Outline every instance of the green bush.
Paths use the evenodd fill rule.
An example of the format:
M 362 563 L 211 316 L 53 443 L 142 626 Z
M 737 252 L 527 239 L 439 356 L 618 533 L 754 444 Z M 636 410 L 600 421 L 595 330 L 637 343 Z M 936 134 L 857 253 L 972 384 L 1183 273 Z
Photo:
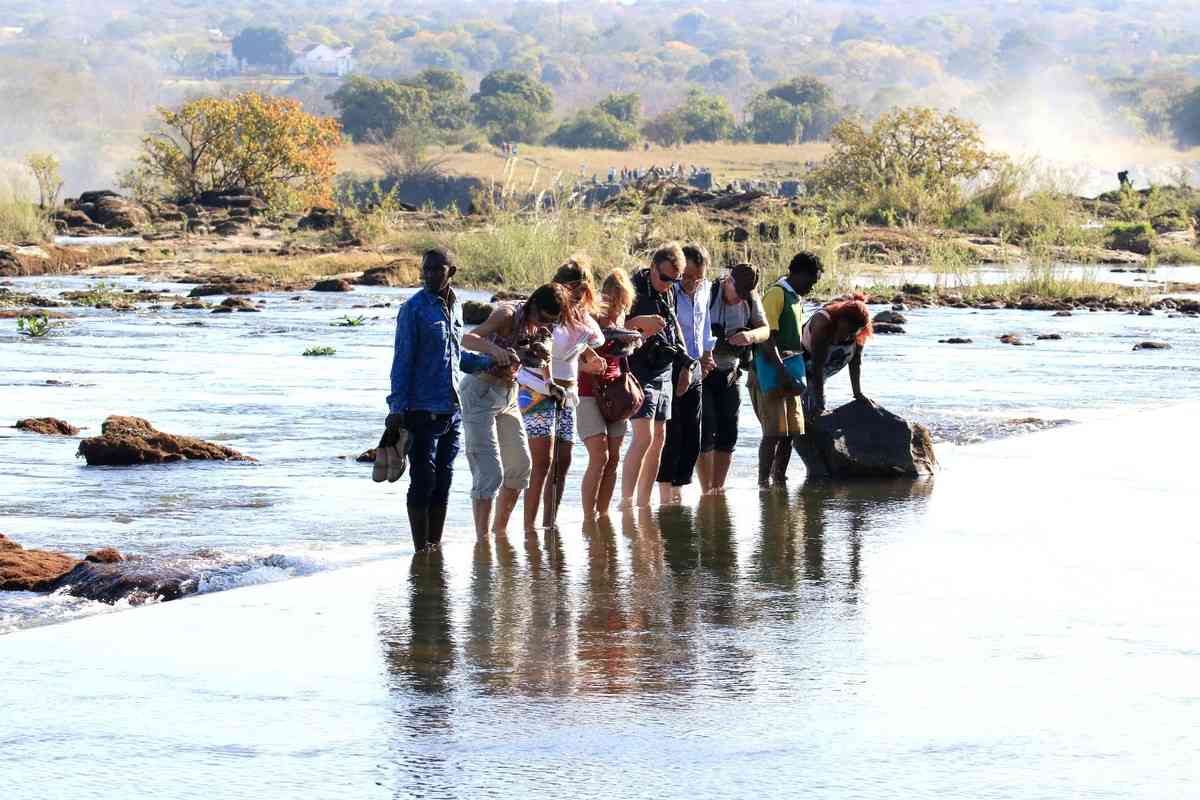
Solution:
M 1136 222 L 1134 223 L 1121 223 L 1110 226 L 1105 233 L 1105 244 L 1111 249 L 1128 251 L 1147 255 L 1151 253 L 1157 235 L 1149 222 Z

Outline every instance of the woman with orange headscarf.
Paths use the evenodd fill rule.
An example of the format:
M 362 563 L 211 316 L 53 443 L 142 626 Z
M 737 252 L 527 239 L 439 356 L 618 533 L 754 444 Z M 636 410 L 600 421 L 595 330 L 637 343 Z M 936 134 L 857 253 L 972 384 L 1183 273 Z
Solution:
M 805 322 L 801 334 L 803 354 L 806 362 L 807 382 L 803 400 L 805 415 L 810 417 L 820 415 L 825 410 L 825 382 L 848 365 L 852 390 L 855 400 L 866 399 L 861 390 L 861 368 L 863 347 L 872 333 L 871 317 L 863 295 L 857 294 L 851 298 L 830 303 L 814 314 Z

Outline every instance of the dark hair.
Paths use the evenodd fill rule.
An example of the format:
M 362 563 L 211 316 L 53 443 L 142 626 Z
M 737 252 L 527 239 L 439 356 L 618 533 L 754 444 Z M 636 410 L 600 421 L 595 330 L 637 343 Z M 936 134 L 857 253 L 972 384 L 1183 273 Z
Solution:
M 560 316 L 569 304 L 569 296 L 564 286 L 556 283 L 548 283 L 539 287 L 532 293 L 527 301 L 527 305 L 534 307 L 553 316 Z
M 448 267 L 453 266 L 453 259 L 451 254 L 447 249 L 440 247 L 435 247 L 425 251 L 422 258 L 422 269 L 429 267 L 434 268 L 444 266 Z
M 789 273 L 808 273 L 819 277 L 823 271 L 823 266 L 819 257 L 813 253 L 808 251 L 801 251 L 794 255 L 789 265 L 788 269 Z
M 651 266 L 656 267 L 663 262 L 670 262 L 680 274 L 685 269 L 686 265 L 685 256 L 681 247 L 677 242 L 672 241 L 665 244 L 656 250 L 653 254 L 651 260 Z
M 694 263 L 703 270 L 707 269 L 711 265 L 711 260 L 707 251 L 703 246 L 695 243 L 688 243 L 681 248 L 686 260 Z

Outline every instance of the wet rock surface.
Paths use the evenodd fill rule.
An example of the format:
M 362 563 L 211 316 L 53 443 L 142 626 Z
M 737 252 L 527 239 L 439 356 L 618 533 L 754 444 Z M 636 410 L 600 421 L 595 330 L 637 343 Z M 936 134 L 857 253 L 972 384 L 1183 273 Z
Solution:
M 339 278 L 318 281 L 311 287 L 311 291 L 322 292 L 349 292 L 353 291 L 353 285 L 347 280 Z
M 65 554 L 33 549 L 26 549 L 0 533 L 0 591 L 48 591 L 51 584 L 57 579 L 68 572 L 77 564 L 78 560 Z
M 470 325 L 478 325 L 483 323 L 489 317 L 495 307 L 491 304 L 468 300 L 463 305 L 462 313 L 464 323 Z
M 44 435 L 73 436 L 79 434 L 79 428 L 65 421 L 51 417 L 43 418 L 28 418 L 20 420 L 13 426 L 17 429 Z
M 110 416 L 102 423 L 102 436 L 85 439 L 80 442 L 78 454 L 84 458 L 89 466 L 128 466 L 140 464 L 167 463 L 186 460 L 254 461 L 256 460 L 233 449 L 192 437 L 175 435 L 157 430 L 145 419 L 126 416 Z
M 1134 345 L 1133 349 L 1134 351 L 1145 350 L 1162 350 L 1171 349 L 1171 345 L 1169 343 L 1162 341 L 1143 341 Z
M 929 431 L 922 425 L 910 422 L 867 400 L 856 400 L 807 422 L 805 435 L 798 440 L 795 450 L 804 462 L 809 478 L 828 479 L 844 479 L 882 477 L 905 477 L 914 478 L 931 475 L 937 464 Z

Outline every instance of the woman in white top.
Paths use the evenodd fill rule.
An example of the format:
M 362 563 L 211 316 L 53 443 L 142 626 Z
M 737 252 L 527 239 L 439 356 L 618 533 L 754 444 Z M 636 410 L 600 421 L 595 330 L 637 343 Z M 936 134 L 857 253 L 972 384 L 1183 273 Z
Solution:
M 570 464 L 575 433 L 575 407 L 578 402 L 578 378 L 581 369 L 593 374 L 603 374 L 608 363 L 593 350 L 603 345 L 605 337 L 593 316 L 596 302 L 590 258 L 576 254 L 556 270 L 553 281 L 567 289 L 569 300 L 558 326 L 554 328 L 549 375 L 530 375 L 527 369 L 518 378 L 535 399 L 523 412 L 532 460 L 532 470 L 524 504 L 526 531 L 534 531 L 539 506 L 544 501 L 543 527 L 552 525 Z M 555 477 L 548 481 L 552 461 L 554 466 Z

